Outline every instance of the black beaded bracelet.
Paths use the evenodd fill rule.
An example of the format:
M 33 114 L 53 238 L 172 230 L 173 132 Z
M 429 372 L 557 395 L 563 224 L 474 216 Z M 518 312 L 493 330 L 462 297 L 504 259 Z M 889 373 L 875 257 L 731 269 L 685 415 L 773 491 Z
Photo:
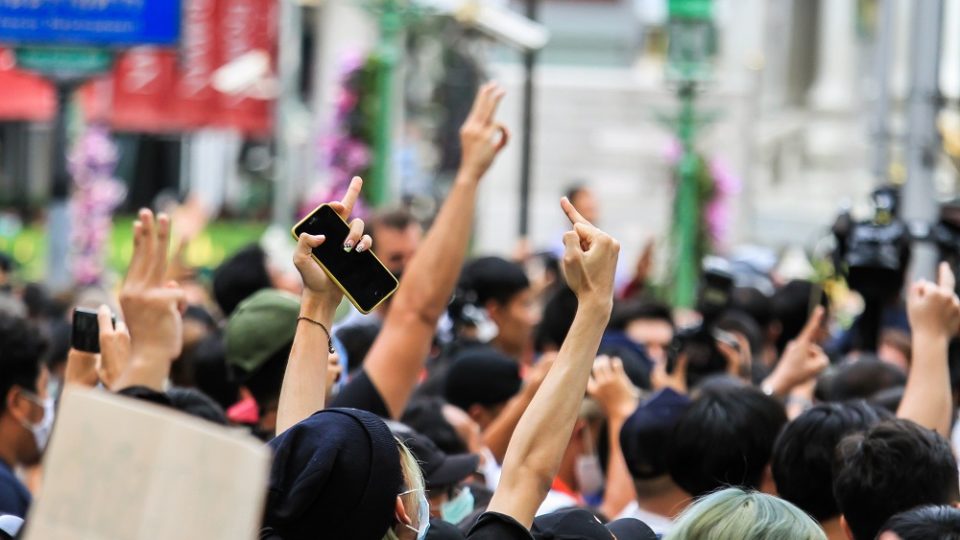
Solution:
M 298 317 L 298 321 L 305 321 L 311 323 L 320 327 L 324 331 L 327 336 L 328 340 L 328 351 L 330 354 L 334 354 L 335 350 L 333 346 L 332 335 L 328 328 L 323 324 L 317 321 L 305 316 Z

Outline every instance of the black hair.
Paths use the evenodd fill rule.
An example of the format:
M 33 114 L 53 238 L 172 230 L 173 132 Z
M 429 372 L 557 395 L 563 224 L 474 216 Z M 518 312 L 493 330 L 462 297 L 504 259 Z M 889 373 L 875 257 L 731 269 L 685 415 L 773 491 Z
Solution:
M 891 517 L 881 529 L 881 533 L 888 531 L 893 532 L 902 540 L 926 540 L 930 539 L 947 540 L 960 540 L 960 509 L 948 505 L 932 506 L 921 507 L 906 511 Z
M 673 429 L 671 451 L 668 457 L 668 466 L 671 477 L 683 489 L 697 498 L 724 486 L 738 486 L 756 489 L 760 487 L 764 470 L 769 463 L 775 440 L 781 428 L 788 421 L 782 404 L 752 387 L 718 383 L 701 386 L 700 395 L 682 415 Z
M 231 371 L 226 360 L 225 344 L 219 332 L 215 331 L 202 338 L 189 349 L 184 351 L 179 361 L 175 362 L 171 371 L 171 379 L 175 385 L 196 388 L 211 398 L 224 409 L 228 408 L 237 402 L 238 398 L 239 385 L 231 378 Z
M 530 287 L 530 282 L 521 265 L 498 257 L 482 257 L 468 262 L 464 267 L 460 277 L 459 288 L 472 298 L 467 299 L 468 302 L 480 307 L 484 306 L 491 300 L 504 306 L 517 294 Z
M 265 251 L 254 243 L 242 249 L 223 262 L 214 272 L 212 285 L 214 297 L 225 317 L 229 316 L 241 302 L 260 290 L 272 287 L 272 282 L 267 268 Z
M 766 331 L 773 319 L 773 303 L 771 297 L 754 287 L 735 287 L 732 291 L 730 301 L 730 308 L 745 313 L 759 326 L 762 331 Z
M 292 341 L 278 350 L 274 353 L 252 373 L 246 374 L 241 379 L 243 385 L 249 390 L 257 404 L 261 415 L 270 408 L 279 398 L 287 363 L 292 346 Z
M 615 330 L 625 330 L 630 322 L 638 320 L 656 320 L 668 323 L 671 327 L 675 326 L 672 314 L 670 308 L 666 305 L 654 301 L 642 300 L 638 300 L 617 304 L 614 308 L 609 327 Z
M 847 436 L 838 444 L 834 466 L 833 492 L 842 513 L 856 540 L 869 540 L 874 538 L 888 519 L 898 513 L 921 505 L 934 504 L 952 504 L 960 495 L 958 485 L 957 464 L 949 442 L 934 431 L 922 427 L 908 420 L 896 419 L 882 422 L 863 433 Z
M 372 238 L 376 239 L 376 231 L 382 229 L 388 229 L 400 231 L 404 231 L 411 226 L 418 223 L 415 217 L 407 208 L 401 207 L 395 207 L 386 209 L 376 213 L 370 221 L 367 232 Z
M 0 251 L 0 272 L 8 273 L 12 271 L 14 262 L 11 256 L 4 252 Z
M 781 356 L 787 344 L 798 336 L 808 320 L 811 307 L 811 301 L 815 293 L 815 284 L 809 281 L 801 280 L 795 280 L 788 283 L 774 294 L 772 301 L 773 318 L 781 323 L 781 331 L 776 343 L 778 352 Z M 826 308 L 830 308 L 826 295 L 819 294 L 819 304 Z
M 402 415 L 401 422 L 432 441 L 439 448 L 447 454 L 460 454 L 469 452 L 466 442 L 459 435 L 453 425 L 448 422 L 443 414 L 443 408 L 446 403 L 442 398 L 431 396 L 419 396 L 411 400 Z
M 819 404 L 806 411 L 785 426 L 774 444 L 772 463 L 772 472 L 780 497 L 794 504 L 820 522 L 839 516 L 840 511 L 833 495 L 833 482 L 832 469 L 836 447 L 842 438 L 852 433 L 863 431 L 882 421 L 894 417 L 890 413 L 861 400 L 845 403 L 827 403 Z
M 906 375 L 897 367 L 888 363 L 881 361 L 872 355 L 862 354 L 859 359 L 852 361 L 847 361 L 829 370 L 821 376 L 815 389 L 815 397 L 821 401 L 845 401 L 855 399 L 871 399 L 880 392 L 887 389 L 906 385 Z
M 8 395 L 13 387 L 17 386 L 33 393 L 38 393 L 37 382 L 41 367 L 41 361 L 46 349 L 47 344 L 40 331 L 26 319 L 0 310 L 0 414 L 5 411 Z
M 172 407 L 187 414 L 221 425 L 227 425 L 228 421 L 223 408 L 210 397 L 199 390 L 193 388 L 173 387 L 167 391 Z
M 757 359 L 761 356 L 764 339 L 764 335 L 762 330 L 755 320 L 746 313 L 735 309 L 725 311 L 717 320 L 714 324 L 715 327 L 726 332 L 735 332 L 743 335 L 746 339 L 750 348 L 751 356 L 753 359 Z
M 572 203 L 576 197 L 589 190 L 586 183 L 581 181 L 577 181 L 577 182 L 567 187 L 563 195 Z
M 335 335 L 344 348 L 348 364 L 346 373 L 351 374 L 361 367 L 382 327 L 382 323 L 373 321 L 365 323 L 345 326 L 337 330 Z
M 534 335 L 535 347 L 537 351 L 543 351 L 550 347 L 559 348 L 564 341 L 576 315 L 578 303 L 575 293 L 568 287 L 564 285 L 556 290 L 544 306 L 543 315 L 541 322 L 536 329 Z

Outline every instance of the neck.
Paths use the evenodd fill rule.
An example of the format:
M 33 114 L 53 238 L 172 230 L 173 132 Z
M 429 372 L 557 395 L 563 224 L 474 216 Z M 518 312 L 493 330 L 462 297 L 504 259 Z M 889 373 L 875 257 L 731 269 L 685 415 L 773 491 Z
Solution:
M 12 469 L 18 464 L 16 449 L 15 444 L 18 438 L 11 430 L 21 428 L 20 425 L 12 426 L 6 421 L 9 417 L 5 418 L 0 418 L 0 460 Z
M 838 516 L 819 522 L 824 531 L 828 540 L 848 540 L 846 535 L 840 523 L 840 517 Z
M 674 483 L 670 478 L 666 477 L 645 481 L 637 481 L 637 505 L 645 511 L 673 519 L 685 509 L 691 503 L 691 497 Z

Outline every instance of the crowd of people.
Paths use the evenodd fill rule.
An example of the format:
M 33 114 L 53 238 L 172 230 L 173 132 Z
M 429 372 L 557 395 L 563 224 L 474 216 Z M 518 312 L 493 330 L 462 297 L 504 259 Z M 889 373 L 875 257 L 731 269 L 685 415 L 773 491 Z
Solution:
M 170 218 L 143 209 L 134 225 L 133 255 L 116 300 L 102 292 L 85 292 L 68 303 L 49 297 L 40 286 L 17 284 L 9 260 L 0 257 L 0 536 L 11 539 L 30 527 L 30 509 L 43 469 L 44 450 L 56 425 L 57 399 L 65 386 L 84 386 L 156 404 L 218 425 L 243 426 L 273 452 L 259 538 L 276 540 L 337 539 L 697 539 L 872 540 L 960 539 L 960 474 L 954 452 L 956 405 L 960 390 L 960 364 L 951 345 L 960 327 L 960 306 L 952 271 L 943 264 L 937 282 L 917 281 L 891 309 L 904 313 L 906 341 L 859 349 L 849 346 L 818 283 L 780 280 L 769 268 L 741 270 L 751 275 L 731 288 L 719 311 L 700 309 L 702 322 L 693 331 L 680 325 L 694 317 L 656 301 L 649 283 L 649 249 L 632 276 L 618 277 L 620 244 L 599 227 L 596 205 L 587 189 L 573 189 L 557 208 L 571 221 L 560 248 L 515 260 L 496 257 L 467 259 L 479 183 L 509 138 L 495 114 L 504 92 L 490 83 L 482 87 L 461 132 L 462 166 L 429 229 L 403 210 L 389 210 L 352 223 L 343 252 L 374 250 L 400 283 L 397 293 L 370 315 L 342 314 L 343 293 L 311 255 L 327 238 L 302 234 L 291 258 L 300 279 L 292 279 L 258 246 L 243 249 L 216 269 L 209 284 L 169 261 Z M 98 304 L 99 354 L 70 349 L 69 306 Z M 348 222 L 363 185 L 355 178 L 344 197 L 330 206 Z

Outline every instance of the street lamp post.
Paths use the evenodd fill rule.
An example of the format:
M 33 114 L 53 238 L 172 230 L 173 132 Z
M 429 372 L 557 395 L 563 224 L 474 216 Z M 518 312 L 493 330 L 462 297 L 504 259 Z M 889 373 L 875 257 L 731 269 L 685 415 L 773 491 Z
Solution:
M 694 305 L 700 265 L 699 240 L 699 210 L 701 206 L 699 185 L 700 163 L 695 150 L 695 144 L 699 122 L 696 113 L 696 94 L 698 84 L 708 78 L 710 71 L 710 63 L 715 47 L 711 0 L 669 0 L 669 41 L 667 71 L 667 80 L 676 84 L 680 107 L 679 113 L 675 120 L 675 127 L 682 151 L 677 170 L 679 182 L 675 203 L 672 235 L 674 240 L 672 300 L 675 306 L 688 308 Z

